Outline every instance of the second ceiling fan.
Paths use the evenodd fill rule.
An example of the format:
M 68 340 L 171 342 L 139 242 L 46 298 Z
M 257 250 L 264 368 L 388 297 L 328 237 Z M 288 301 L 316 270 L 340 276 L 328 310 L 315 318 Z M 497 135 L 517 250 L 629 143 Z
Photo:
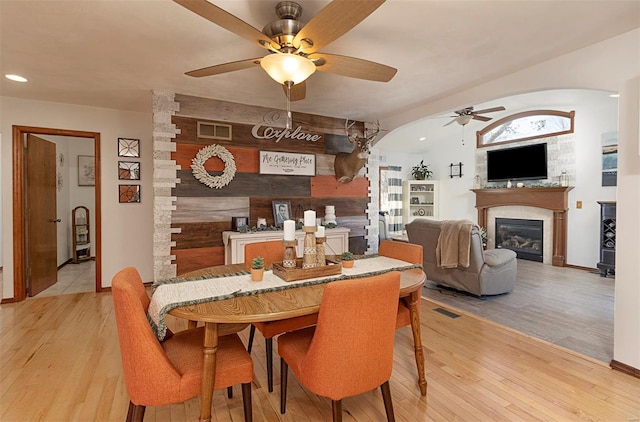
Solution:
M 483 116 L 480 114 L 495 112 L 500 111 L 504 111 L 505 107 L 501 106 L 495 107 L 474 111 L 474 107 L 470 106 L 463 109 L 454 111 L 455 116 L 448 116 L 452 118 L 452 120 L 442 126 L 447 126 L 455 122 L 456 122 L 460 125 L 464 126 L 472 120 L 488 121 L 492 119 L 491 117 Z
M 197 77 L 210 76 L 260 66 L 275 80 L 283 86 L 288 99 L 295 101 L 304 99 L 306 95 L 306 87 L 305 80 L 316 70 L 361 79 L 383 82 L 391 80 L 396 73 L 396 68 L 358 58 L 318 52 L 324 47 L 349 31 L 379 7 L 385 0 L 333 0 L 305 24 L 299 20 L 303 8 L 298 3 L 291 1 L 283 1 L 277 4 L 276 11 L 279 19 L 268 24 L 260 31 L 227 11 L 205 0 L 173 0 L 177 3 L 204 18 L 236 34 L 269 51 L 266 56 L 253 58 L 211 66 L 187 72 L 189 76 Z

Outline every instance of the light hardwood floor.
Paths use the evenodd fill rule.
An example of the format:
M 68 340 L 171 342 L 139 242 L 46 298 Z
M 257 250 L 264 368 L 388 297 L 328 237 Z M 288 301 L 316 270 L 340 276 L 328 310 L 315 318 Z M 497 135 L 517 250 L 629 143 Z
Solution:
M 397 420 L 402 421 L 491 421 L 576 420 L 637 421 L 640 416 L 640 380 L 610 369 L 602 363 L 559 348 L 542 341 L 467 315 L 452 318 L 434 310 L 440 305 L 424 300 L 421 317 L 429 396 L 421 397 L 417 385 L 410 330 L 406 327 L 397 331 L 395 359 L 391 388 Z M 31 299 L 21 303 L 0 305 L 0 421 L 123 421 L 126 415 L 128 399 L 123 380 L 111 293 L 79 293 Z M 331 421 L 331 402 L 302 389 L 292 375 L 289 384 L 288 412 L 280 416 L 278 386 L 271 395 L 266 388 L 266 374 L 263 342 L 258 333 L 254 345 L 255 378 L 252 388 L 254 421 Z M 344 401 L 345 421 L 381 421 L 385 419 L 382 400 L 377 390 Z M 199 401 L 197 397 L 183 404 L 148 408 L 145 421 L 197 421 Z M 243 421 L 240 388 L 234 387 L 234 399 L 227 399 L 222 390 L 214 394 L 213 421 Z M 176 330 L 185 326 L 184 322 L 171 319 L 168 324 Z M 279 385 L 279 365 L 275 365 L 275 383 Z M 247 330 L 241 334 L 246 342 Z

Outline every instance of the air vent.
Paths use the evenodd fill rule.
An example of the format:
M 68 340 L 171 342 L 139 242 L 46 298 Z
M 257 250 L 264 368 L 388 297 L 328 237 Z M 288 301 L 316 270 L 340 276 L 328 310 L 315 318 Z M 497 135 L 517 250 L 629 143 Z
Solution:
M 197 124 L 197 137 L 200 138 L 212 139 L 227 140 L 232 140 L 232 126 L 224 124 L 210 122 L 198 121 Z

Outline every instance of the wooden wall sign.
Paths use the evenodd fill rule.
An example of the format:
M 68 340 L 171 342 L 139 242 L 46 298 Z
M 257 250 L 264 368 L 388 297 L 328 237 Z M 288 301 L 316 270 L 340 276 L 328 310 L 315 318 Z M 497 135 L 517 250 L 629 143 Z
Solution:
M 313 154 L 289 153 L 283 152 L 259 151 L 259 174 L 293 175 L 312 176 L 316 176 L 315 155 Z

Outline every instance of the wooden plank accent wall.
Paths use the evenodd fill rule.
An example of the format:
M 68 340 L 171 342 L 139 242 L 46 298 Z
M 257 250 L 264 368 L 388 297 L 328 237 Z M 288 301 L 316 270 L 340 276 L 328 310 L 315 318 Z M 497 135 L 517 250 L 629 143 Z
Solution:
M 249 216 L 251 226 L 255 225 L 258 218 L 266 218 L 268 224 L 273 225 L 272 200 L 290 200 L 292 217 L 302 218 L 304 209 L 315 209 L 318 217 L 323 218 L 325 205 L 335 205 L 338 226 L 350 228 L 350 250 L 361 255 L 367 248 L 366 235 L 369 182 L 363 172 L 348 185 L 335 181 L 333 166 L 336 152 L 350 152 L 353 148 L 344 134 L 344 119 L 293 113 L 293 130 L 318 137 L 315 141 L 290 139 L 282 135 L 282 120 L 267 124 L 279 111 L 265 108 L 186 96 L 177 94 L 176 101 L 180 103 L 180 110 L 171 120 L 180 132 L 176 137 L 176 150 L 171 157 L 181 169 L 177 173 L 178 183 L 171 193 L 176 197 L 176 208 L 172 214 L 171 227 L 175 232 L 170 239 L 175 243 L 171 253 L 176 256 L 177 274 L 224 263 L 224 246 L 222 242 L 222 232 L 231 229 L 231 216 Z M 234 179 L 222 189 L 210 189 L 195 179 L 191 171 L 191 160 L 203 147 L 212 144 L 224 145 L 234 157 L 237 169 Z M 315 154 L 316 160 L 316 176 L 259 175 L 259 154 L 260 150 Z M 232 126 L 232 140 L 197 138 L 197 121 L 217 123 Z M 211 175 L 219 175 L 224 169 L 222 161 L 214 157 L 205 162 L 205 168 Z M 281 139 L 259 139 L 252 135 L 255 125 L 260 125 L 256 132 L 261 136 L 267 132 Z M 357 126 L 364 127 L 360 121 Z

